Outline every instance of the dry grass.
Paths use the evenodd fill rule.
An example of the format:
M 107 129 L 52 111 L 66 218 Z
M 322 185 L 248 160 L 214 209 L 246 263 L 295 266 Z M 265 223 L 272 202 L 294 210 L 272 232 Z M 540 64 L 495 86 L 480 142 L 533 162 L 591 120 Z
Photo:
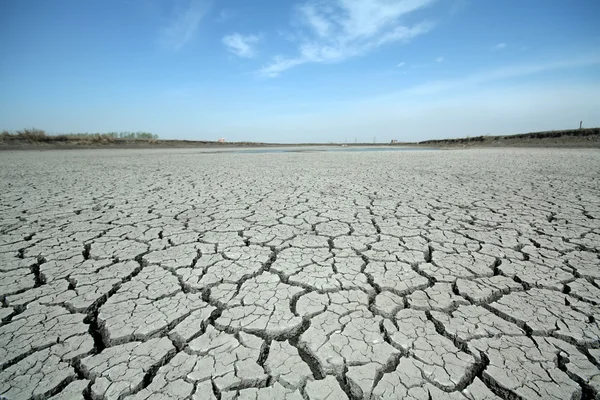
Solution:
M 420 142 L 417 144 L 471 144 L 496 141 L 501 140 L 521 140 L 552 139 L 570 137 L 583 137 L 596 136 L 600 135 L 600 128 L 585 128 L 583 129 L 563 130 L 527 133 L 521 134 L 511 135 L 493 136 L 489 135 L 452 139 L 430 140 Z
M 16 142 L 39 143 L 66 143 L 82 145 L 103 144 L 122 143 L 130 141 L 147 141 L 150 143 L 157 143 L 158 139 L 158 135 L 154 135 L 146 132 L 126 132 L 94 133 L 77 133 L 49 135 L 43 130 L 35 128 L 28 128 L 11 132 L 5 130 L 0 133 L 0 142 Z

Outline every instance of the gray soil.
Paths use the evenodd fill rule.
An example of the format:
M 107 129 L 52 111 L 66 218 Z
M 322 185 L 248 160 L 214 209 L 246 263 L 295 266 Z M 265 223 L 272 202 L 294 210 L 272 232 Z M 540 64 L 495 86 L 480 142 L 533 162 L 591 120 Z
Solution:
M 327 152 L 248 154 L 204 152 L 196 150 L 99 150 L 3 152 L 0 162 L 0 394 L 10 399 L 497 399 L 591 399 L 600 396 L 600 153 L 595 150 L 535 149 L 480 149 L 476 150 L 397 152 Z

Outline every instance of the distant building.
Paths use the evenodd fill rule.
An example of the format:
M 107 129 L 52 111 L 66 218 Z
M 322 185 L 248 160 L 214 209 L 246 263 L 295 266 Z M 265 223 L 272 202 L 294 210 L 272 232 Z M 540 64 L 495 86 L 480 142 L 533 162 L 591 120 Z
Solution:
M 221 143 L 225 143 L 225 138 L 221 138 L 216 142 Z
M 391 139 L 391 144 L 397 144 L 398 142 L 398 141 L 393 139 L 392 141 Z

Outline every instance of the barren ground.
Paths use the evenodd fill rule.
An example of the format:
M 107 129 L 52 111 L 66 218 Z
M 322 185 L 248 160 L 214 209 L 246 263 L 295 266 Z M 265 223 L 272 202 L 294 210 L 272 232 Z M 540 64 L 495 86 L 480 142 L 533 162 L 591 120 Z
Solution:
M 104 150 L 3 152 L 0 157 L 0 394 L 10 399 L 384 399 L 563 399 L 596 398 L 600 392 L 600 151 L 592 150 L 501 149 L 457 151 L 234 154 L 203 153 L 197 150 Z

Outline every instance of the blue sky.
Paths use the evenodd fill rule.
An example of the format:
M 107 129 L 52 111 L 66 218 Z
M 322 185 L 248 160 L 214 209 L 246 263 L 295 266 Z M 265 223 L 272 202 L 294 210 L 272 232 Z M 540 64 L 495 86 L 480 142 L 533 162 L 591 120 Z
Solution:
M 0 2 L 0 129 L 41 128 L 51 133 L 74 132 L 149 131 L 163 138 L 282 142 L 406 141 L 485 134 L 502 134 L 577 127 L 582 119 L 585 126 L 600 126 L 600 2 L 596 0 L 300 0 L 296 1 L 198 0 L 167 1 L 153 0 L 5 0 Z

